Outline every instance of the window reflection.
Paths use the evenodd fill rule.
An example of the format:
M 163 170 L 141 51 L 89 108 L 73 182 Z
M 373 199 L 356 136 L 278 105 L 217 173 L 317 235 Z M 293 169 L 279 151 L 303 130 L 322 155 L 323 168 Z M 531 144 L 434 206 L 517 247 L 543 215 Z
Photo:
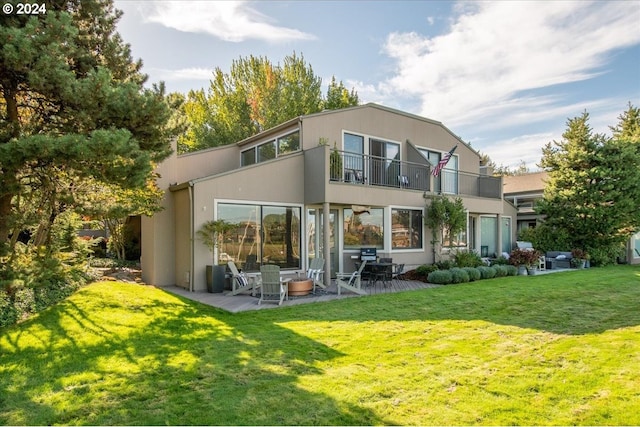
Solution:
M 392 211 L 392 248 L 397 249 L 407 249 L 422 248 L 422 210 L 394 209 Z
M 365 211 L 355 211 L 350 208 L 344 208 L 344 249 L 358 249 L 363 246 L 383 248 L 384 236 L 383 224 L 384 210 L 381 208 L 370 208 Z
M 234 229 L 225 234 L 221 245 L 218 251 L 220 265 L 233 260 L 238 266 L 246 271 L 258 271 L 261 264 L 276 264 L 283 268 L 300 268 L 300 208 L 296 207 L 266 206 L 258 205 L 219 203 L 217 210 L 217 217 L 235 225 Z

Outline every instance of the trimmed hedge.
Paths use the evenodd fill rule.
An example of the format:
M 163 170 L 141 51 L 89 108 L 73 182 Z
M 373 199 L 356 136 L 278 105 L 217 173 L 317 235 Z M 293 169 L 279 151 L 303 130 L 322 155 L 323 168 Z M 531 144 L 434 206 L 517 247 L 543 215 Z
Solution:
M 518 268 L 512 265 L 508 265 L 506 266 L 507 270 L 507 275 L 510 276 L 517 276 L 518 274 Z
M 470 281 L 476 281 L 482 279 L 481 274 L 477 267 L 465 267 L 464 269 L 467 273 L 469 277 Z
M 429 273 L 427 279 L 429 283 L 438 284 L 448 284 L 452 283 L 453 279 L 452 274 L 450 270 L 436 270 Z
M 465 269 L 457 267 L 455 267 L 450 269 L 450 271 L 452 275 L 452 283 L 465 283 L 470 281 L 470 279 L 469 275 Z
M 494 278 L 496 276 L 496 272 L 495 267 L 481 266 L 476 268 L 481 272 L 481 278 L 484 279 Z
M 508 270 L 506 265 L 498 264 L 496 265 L 492 265 L 496 272 L 496 276 L 494 277 L 504 277 L 508 275 Z
M 438 267 L 435 265 L 428 265 L 424 264 L 426 265 L 421 265 L 415 269 L 417 274 L 423 276 L 427 276 L 432 272 L 438 270 Z

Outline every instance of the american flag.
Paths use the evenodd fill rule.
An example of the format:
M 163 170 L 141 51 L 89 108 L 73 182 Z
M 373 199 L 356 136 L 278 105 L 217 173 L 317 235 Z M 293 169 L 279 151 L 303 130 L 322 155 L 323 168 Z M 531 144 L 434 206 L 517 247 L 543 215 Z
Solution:
M 440 174 L 441 170 L 445 167 L 451 157 L 455 151 L 457 147 L 457 145 L 456 145 L 447 153 L 446 153 L 434 168 L 432 172 L 432 175 L 436 177 Z

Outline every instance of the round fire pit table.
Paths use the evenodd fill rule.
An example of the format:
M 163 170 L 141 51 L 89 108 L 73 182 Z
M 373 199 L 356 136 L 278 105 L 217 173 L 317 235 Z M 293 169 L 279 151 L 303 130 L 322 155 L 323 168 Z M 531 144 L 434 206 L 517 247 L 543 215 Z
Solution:
M 311 279 L 294 279 L 288 282 L 288 292 L 289 296 L 304 296 L 309 294 L 313 288 L 313 283 Z

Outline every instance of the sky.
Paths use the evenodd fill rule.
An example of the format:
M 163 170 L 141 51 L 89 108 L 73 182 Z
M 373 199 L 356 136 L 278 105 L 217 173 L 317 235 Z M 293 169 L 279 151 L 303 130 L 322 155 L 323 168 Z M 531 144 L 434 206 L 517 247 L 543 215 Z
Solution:
M 208 88 L 214 69 L 229 72 L 232 61 L 251 56 L 264 56 L 277 65 L 294 52 L 302 56 L 324 83 L 323 94 L 332 77 L 356 90 L 362 103 L 373 102 L 442 122 L 448 129 L 499 165 L 515 168 L 524 162 L 530 170 L 536 170 L 544 144 L 561 140 L 568 120 L 588 111 L 593 132 L 608 134 L 628 105 L 640 106 L 640 0 L 606 1 L 382 1 L 313 1 L 124 1 L 115 1 L 116 8 L 125 12 L 118 25 L 118 32 L 131 47 L 134 59 L 142 59 L 150 84 L 164 81 L 169 92 L 183 92 Z

